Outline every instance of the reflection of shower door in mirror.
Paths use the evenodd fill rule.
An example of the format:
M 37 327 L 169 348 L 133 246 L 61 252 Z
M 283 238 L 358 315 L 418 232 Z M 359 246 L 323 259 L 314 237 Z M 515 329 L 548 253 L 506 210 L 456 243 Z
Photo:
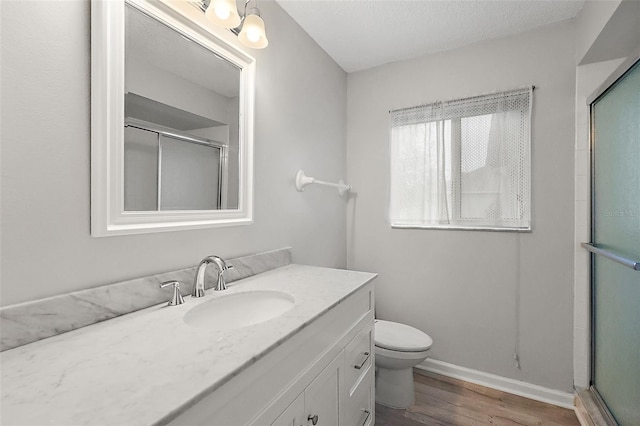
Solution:
M 125 211 L 214 210 L 224 208 L 226 194 L 222 190 L 225 177 L 225 146 L 212 141 L 170 133 L 164 133 L 141 127 L 125 126 L 124 175 L 125 187 L 124 198 Z
M 592 243 L 601 250 L 592 257 L 592 388 L 603 404 L 620 425 L 640 425 L 640 274 L 635 263 L 640 259 L 640 63 L 639 62 L 592 104 L 592 162 L 593 166 L 592 205 Z

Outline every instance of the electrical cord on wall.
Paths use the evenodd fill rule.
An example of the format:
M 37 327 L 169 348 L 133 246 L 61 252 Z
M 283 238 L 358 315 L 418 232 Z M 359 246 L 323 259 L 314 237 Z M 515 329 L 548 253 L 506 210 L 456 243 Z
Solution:
M 521 368 L 519 354 L 520 325 L 520 297 L 521 275 L 521 269 L 520 240 L 521 234 L 517 232 L 517 246 L 515 251 L 517 257 L 516 276 L 516 280 L 514 294 L 515 337 L 513 358 L 515 362 L 515 366 L 519 371 Z

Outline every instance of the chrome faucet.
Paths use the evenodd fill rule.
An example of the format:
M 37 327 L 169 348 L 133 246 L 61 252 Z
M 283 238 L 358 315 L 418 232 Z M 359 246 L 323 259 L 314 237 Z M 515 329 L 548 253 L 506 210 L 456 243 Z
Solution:
M 225 271 L 234 267 L 230 265 L 228 267 L 226 263 L 222 258 L 212 255 L 203 259 L 200 263 L 197 269 L 194 282 L 194 287 L 192 293 L 192 297 L 201 297 L 205 295 L 205 287 L 204 287 L 206 267 L 211 263 L 215 264 L 218 270 L 218 276 L 216 285 L 214 287 L 215 291 L 227 290 L 224 275 Z

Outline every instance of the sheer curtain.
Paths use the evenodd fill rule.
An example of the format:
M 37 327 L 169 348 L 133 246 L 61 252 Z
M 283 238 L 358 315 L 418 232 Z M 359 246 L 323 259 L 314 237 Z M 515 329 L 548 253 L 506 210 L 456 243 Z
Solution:
M 391 217 L 408 225 L 420 225 L 425 223 L 436 224 L 448 224 L 450 219 L 447 195 L 447 180 L 444 138 L 444 125 L 440 120 L 431 122 L 402 126 L 392 127 L 392 140 L 398 141 L 391 146 L 391 162 L 392 166 L 391 181 Z
M 391 112 L 391 141 L 390 148 L 391 170 L 390 219 L 393 227 L 438 227 L 512 229 L 530 229 L 530 144 L 531 88 L 513 91 L 436 103 Z

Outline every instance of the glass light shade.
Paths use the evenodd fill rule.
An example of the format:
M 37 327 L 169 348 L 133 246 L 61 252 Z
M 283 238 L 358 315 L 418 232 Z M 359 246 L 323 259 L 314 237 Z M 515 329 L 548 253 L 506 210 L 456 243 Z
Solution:
M 245 46 L 256 49 L 261 49 L 267 47 L 268 43 L 266 35 L 264 22 L 258 14 L 250 14 L 245 17 L 241 32 L 237 35 L 239 40 Z
M 211 0 L 211 1 L 205 13 L 207 19 L 217 25 L 230 29 L 238 27 L 240 25 L 241 19 L 238 13 L 235 0 Z

